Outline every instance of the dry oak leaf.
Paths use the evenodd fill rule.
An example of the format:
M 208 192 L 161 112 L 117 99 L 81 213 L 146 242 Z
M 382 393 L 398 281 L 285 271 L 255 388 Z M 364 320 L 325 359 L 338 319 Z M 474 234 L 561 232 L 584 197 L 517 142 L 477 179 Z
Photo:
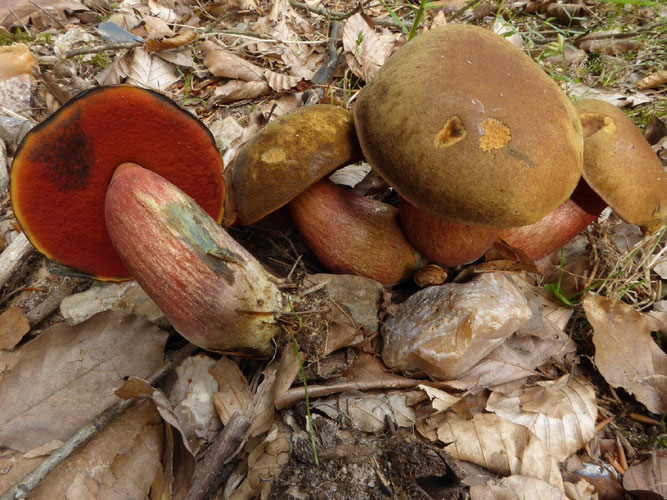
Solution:
M 555 461 L 549 454 L 541 440 L 526 427 L 509 422 L 494 414 L 478 414 L 468 421 L 453 413 L 444 415 L 437 430 L 438 439 L 447 445 L 444 449 L 457 459 L 471 462 L 487 469 L 494 473 L 506 476 L 517 474 L 542 480 L 562 490 L 563 486 L 562 479 Z
M 31 493 L 30 498 L 39 500 L 66 499 L 70 500 L 100 498 L 109 499 L 143 499 L 148 497 L 154 479 L 160 472 L 164 428 L 159 416 L 150 403 L 145 402 L 137 404 L 120 416 L 82 447 L 77 450 L 41 481 L 35 490 Z
M 230 51 L 221 47 L 210 41 L 206 41 L 199 45 L 204 55 L 204 63 L 208 69 L 214 76 L 247 81 L 264 81 L 264 69 L 253 64 L 234 54 Z
M 494 391 L 488 399 L 486 409 L 511 422 L 526 426 L 542 440 L 548 452 L 559 463 L 581 448 L 594 437 L 597 412 L 597 406 L 594 388 L 590 382 L 582 377 L 572 377 L 566 375 L 555 381 L 539 382 L 531 387 L 523 387 L 511 394 L 504 394 Z
M 25 316 L 21 308 L 17 306 L 12 306 L 0 314 L 0 350 L 9 350 L 13 349 L 30 329 L 29 321 Z
M 626 490 L 638 490 L 651 491 L 660 495 L 664 498 L 667 498 L 667 452 L 663 450 L 652 452 L 650 457 L 639 464 L 633 465 L 627 470 L 623 477 L 623 485 Z
M 658 87 L 666 83 L 667 83 L 667 70 L 662 70 L 649 74 L 641 79 L 637 84 L 637 88 L 644 89 Z
M 391 54 L 396 39 L 392 37 L 378 35 L 365 16 L 358 12 L 346 20 L 342 33 L 343 45 L 347 63 L 354 73 L 365 81 L 369 81 L 384 64 Z
M 622 387 L 628 391 L 651 412 L 658 414 L 667 412 L 667 356 L 652 339 L 649 325 L 639 312 L 629 305 L 617 300 L 590 293 L 583 300 L 585 313 L 593 329 L 593 341 L 595 345 L 595 363 L 598 369 L 607 382 L 614 387 Z
M 236 363 L 224 356 L 209 371 L 218 383 L 218 391 L 213 393 L 213 403 L 223 425 L 227 425 L 228 421 L 235 412 L 239 412 L 247 416 L 252 400 L 252 392 L 247 380 Z
M 173 49 L 179 48 L 190 43 L 195 40 L 196 36 L 195 31 L 184 31 L 173 37 L 163 37 L 147 40 L 145 45 L 146 49 L 149 53 Z
M 470 486 L 470 496 L 471 500 L 505 500 L 528 499 L 553 500 L 567 500 L 568 497 L 564 494 L 562 490 L 544 481 L 530 477 L 519 475 L 513 475 L 502 479 L 489 481 L 485 484 L 478 484 Z
M 65 441 L 77 430 L 92 418 L 117 400 L 112 390 L 122 385 L 124 377 L 132 376 L 147 377 L 161 365 L 167 334 L 144 319 L 108 312 L 104 312 L 76 326 L 59 324 L 50 328 L 20 349 L 21 358 L 13 368 L 4 374 L 0 382 L 0 447 L 7 447 L 25 452 L 54 439 Z

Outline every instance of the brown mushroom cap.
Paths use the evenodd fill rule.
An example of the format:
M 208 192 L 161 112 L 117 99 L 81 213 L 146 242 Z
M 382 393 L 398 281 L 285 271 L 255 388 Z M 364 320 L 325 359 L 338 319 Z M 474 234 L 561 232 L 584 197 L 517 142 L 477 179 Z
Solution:
M 355 274 L 371 278 L 387 286 L 406 280 L 423 263 L 422 258 L 405 237 L 400 227 L 397 209 L 390 205 L 341 188 L 328 179 L 321 179 L 289 203 L 290 213 L 295 224 L 309 246 L 324 266 L 335 273 Z
M 11 172 L 11 194 L 14 213 L 26 235 L 38 250 L 51 259 L 101 279 L 123 279 L 130 275 L 113 248 L 105 226 L 104 205 L 106 191 L 116 167 L 123 162 L 135 162 L 165 178 L 188 194 L 216 221 L 221 221 L 226 188 L 222 174 L 223 163 L 212 136 L 206 127 L 193 116 L 162 95 L 148 90 L 126 86 L 98 88 L 84 93 L 70 101 L 26 136 L 15 156 Z
M 528 56 L 501 37 L 482 28 L 466 25 L 450 25 L 427 31 L 409 42 L 393 55 L 361 93 L 354 109 L 355 125 L 366 158 L 398 192 L 412 204 L 438 217 L 465 224 L 499 228 L 520 226 L 536 222 L 567 199 L 577 185 L 582 169 L 582 140 L 580 123 L 572 105 L 560 88 Z
M 445 267 L 451 267 L 472 262 L 482 256 L 492 245 L 499 233 L 500 229 L 466 225 L 438 218 L 418 208 L 401 198 L 399 205 L 400 216 L 403 230 L 408 240 L 426 257 L 431 261 Z
M 667 175 L 661 162 L 637 127 L 621 110 L 610 104 L 599 100 L 583 99 L 575 102 L 575 107 L 580 116 L 584 137 L 584 179 L 615 212 L 626 222 L 643 226 L 650 232 L 662 226 L 667 219 Z
M 341 166 L 361 159 L 361 151 L 356 137 L 352 115 L 347 109 L 331 105 L 319 104 L 302 107 L 277 119 L 265 127 L 241 149 L 235 163 L 232 178 L 237 203 L 238 219 L 243 224 L 251 224 L 286 204 L 308 187 Z

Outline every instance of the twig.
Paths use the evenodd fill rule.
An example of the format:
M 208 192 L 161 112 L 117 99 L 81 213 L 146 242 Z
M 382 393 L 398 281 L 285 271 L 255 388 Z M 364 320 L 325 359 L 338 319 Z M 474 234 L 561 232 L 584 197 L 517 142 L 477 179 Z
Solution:
M 127 49 L 142 45 L 143 45 L 143 42 L 135 41 L 137 42 L 128 42 L 109 44 L 102 45 L 94 47 L 86 47 L 72 50 L 68 51 L 65 55 L 66 58 L 70 58 L 79 55 L 98 53 L 111 50 L 123 49 Z
M 19 22 L 22 26 L 26 33 L 31 37 L 33 36 L 32 33 L 27 26 L 17 14 L 11 9 L 9 9 L 9 11 Z
M 358 12 L 362 10 L 362 5 L 360 4 L 352 10 L 348 12 L 337 11 L 317 6 L 310 6 L 305 3 L 298 2 L 294 0 L 289 0 L 290 5 L 295 8 L 305 10 L 325 17 L 329 20 L 336 21 L 341 21 L 349 18 Z
M 34 248 L 26 237 L 24 233 L 20 233 L 0 254 L 0 287 L 2 287 L 15 273 L 25 260 L 31 256 L 34 251 Z
M 0 500 L 15 500 L 26 497 L 39 483 L 46 476 L 78 447 L 104 428 L 115 418 L 122 413 L 133 404 L 134 400 L 120 400 L 105 410 L 78 431 L 65 443 L 51 454 L 39 467 L 15 484 L 0 496 Z M 152 385 L 157 382 L 174 368 L 177 364 L 195 351 L 197 347 L 188 343 L 166 362 L 146 380 Z
M 203 459 L 197 463 L 186 499 L 187 500 L 201 500 L 211 498 L 233 471 L 233 467 L 225 467 L 238 453 L 245 440 L 247 431 L 250 426 L 250 420 L 240 412 L 236 412 L 231 417 L 227 424 L 214 441 L 207 451 Z

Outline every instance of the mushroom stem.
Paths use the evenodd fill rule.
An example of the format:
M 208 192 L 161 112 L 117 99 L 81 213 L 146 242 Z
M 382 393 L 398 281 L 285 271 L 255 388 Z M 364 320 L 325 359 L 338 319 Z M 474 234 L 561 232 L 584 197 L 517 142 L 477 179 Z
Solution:
M 106 194 L 105 205 L 106 226 L 114 248 L 129 271 L 182 335 L 195 344 L 205 349 L 221 351 L 244 349 L 267 351 L 271 340 L 279 331 L 276 318 L 283 310 L 283 298 L 278 286 L 279 280 L 265 271 L 261 264 L 241 246 L 187 195 L 160 176 L 134 163 L 125 163 L 116 168 Z
M 561 248 L 581 232 L 590 224 L 595 221 L 607 205 L 588 185 L 582 178 L 577 187 L 569 199 L 538 222 L 530 225 L 502 230 L 498 236 L 513 247 L 521 249 L 531 259 L 538 260 Z
M 398 218 L 398 210 L 389 205 L 346 190 L 336 185 L 328 179 L 323 179 L 314 184 L 290 202 L 289 209 L 293 220 L 308 245 L 326 268 L 337 273 L 356 274 L 374 279 L 387 286 L 400 282 L 410 277 L 414 271 L 423 264 L 423 259 L 403 235 Z

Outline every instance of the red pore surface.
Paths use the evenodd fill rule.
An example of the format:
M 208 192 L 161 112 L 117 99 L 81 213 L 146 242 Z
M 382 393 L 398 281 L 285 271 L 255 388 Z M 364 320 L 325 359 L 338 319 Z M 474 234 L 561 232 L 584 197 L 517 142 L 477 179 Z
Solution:
M 98 88 L 82 94 L 65 105 L 47 120 L 36 127 L 25 137 L 14 159 L 11 174 L 11 193 L 14 212 L 26 235 L 37 249 L 51 259 L 102 279 L 112 280 L 128 278 L 128 272 L 113 249 L 104 222 L 105 193 L 115 167 L 124 162 L 134 162 L 160 175 L 183 190 L 217 221 L 221 220 L 226 189 L 222 174 L 223 162 L 210 133 L 202 123 L 161 94 L 128 86 Z

